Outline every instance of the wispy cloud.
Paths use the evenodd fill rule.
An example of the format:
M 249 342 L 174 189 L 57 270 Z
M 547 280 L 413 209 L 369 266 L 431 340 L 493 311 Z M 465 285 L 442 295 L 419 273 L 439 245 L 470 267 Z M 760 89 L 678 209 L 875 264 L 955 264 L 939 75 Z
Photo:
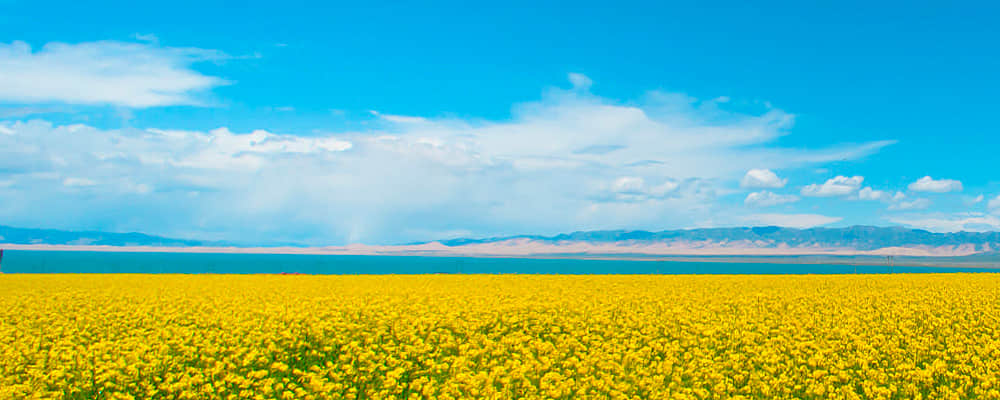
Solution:
M 54 103 L 96 105 L 109 105 L 139 108 L 173 105 L 206 105 L 204 94 L 211 89 L 228 83 L 225 79 L 206 75 L 192 68 L 193 64 L 205 61 L 219 61 L 228 57 L 219 51 L 191 48 L 162 47 L 152 36 L 142 36 L 143 42 L 98 41 L 73 44 L 52 42 L 34 51 L 26 42 L 0 43 L 0 101 L 19 103 Z
M 578 73 L 570 73 L 568 76 L 569 80 L 572 85 L 574 89 L 585 90 L 589 90 L 593 82 L 590 78 L 585 75 Z
M 772 226 L 778 226 L 796 228 L 808 228 L 831 224 L 839 221 L 843 218 L 837 217 L 833 217 L 815 214 L 756 214 L 743 218 L 747 223 L 759 226 L 763 225 Z
M 931 204 L 930 200 L 923 198 L 916 198 L 918 199 L 896 201 L 889 205 L 888 210 L 923 210 L 928 208 Z
M 141 33 L 136 33 L 134 36 L 135 39 L 139 41 L 146 42 L 155 43 L 159 43 L 159 39 L 157 35 L 148 33 L 145 34 Z
M 1000 211 L 1000 195 L 999 195 L 994 198 L 990 199 L 987 204 L 988 209 L 992 211 Z
M 63 180 L 63 185 L 69 187 L 78 187 L 93 186 L 97 183 L 92 180 L 83 178 L 68 177 Z
M 415 116 L 409 116 L 388 114 L 384 114 L 379 112 L 375 110 L 370 110 L 369 113 L 374 116 L 382 120 L 390 123 L 399 124 L 425 124 L 429 122 L 427 118 Z
M 970 212 L 971 213 L 943 214 L 916 215 L 901 217 L 895 217 L 888 219 L 892 222 L 900 224 L 909 227 L 923 229 L 936 232 L 957 232 L 962 231 L 979 232 L 1000 230 L 1000 218 L 994 215 Z
M 985 197 L 983 194 L 980 194 L 976 196 L 963 196 L 963 198 L 962 202 L 967 206 L 978 204 L 984 201 Z
M 34 115 L 69 112 L 68 108 L 64 106 L 57 107 L 53 106 L 14 106 L 12 107 L 0 107 L 0 119 L 13 118 L 17 118 Z
M 756 207 L 767 207 L 791 203 L 798 201 L 800 197 L 793 195 L 786 195 L 778 194 L 768 191 L 761 191 L 748 194 L 744 201 L 745 205 Z

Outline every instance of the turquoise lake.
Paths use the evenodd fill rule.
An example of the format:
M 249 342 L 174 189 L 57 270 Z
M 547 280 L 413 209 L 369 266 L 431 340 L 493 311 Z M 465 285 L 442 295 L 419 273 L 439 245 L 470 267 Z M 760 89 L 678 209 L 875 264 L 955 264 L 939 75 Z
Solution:
M 170 253 L 81 252 L 6 250 L 0 268 L 5 273 L 207 273 L 230 274 L 279 273 L 333 274 L 515 273 L 526 274 L 830 274 L 863 273 L 887 273 L 886 266 L 863 266 L 820 264 L 790 264 L 749 262 L 698 262 L 507 258 L 438 257 L 410 256 L 376 256 Z M 894 273 L 966 272 L 995 272 L 991 270 L 969 268 L 915 267 L 895 266 Z

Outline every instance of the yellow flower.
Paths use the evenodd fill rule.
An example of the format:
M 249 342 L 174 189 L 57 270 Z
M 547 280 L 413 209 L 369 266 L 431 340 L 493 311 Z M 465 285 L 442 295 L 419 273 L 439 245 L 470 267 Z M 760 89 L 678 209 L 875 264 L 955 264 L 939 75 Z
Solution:
M 1000 399 L 1000 279 L 991 274 L 922 274 L 918 275 L 778 276 L 554 276 L 526 275 L 306 276 L 132 275 L 0 275 L 0 367 L 0 398 L 219 399 L 532 399 L 555 398 L 672 399 L 869 398 Z

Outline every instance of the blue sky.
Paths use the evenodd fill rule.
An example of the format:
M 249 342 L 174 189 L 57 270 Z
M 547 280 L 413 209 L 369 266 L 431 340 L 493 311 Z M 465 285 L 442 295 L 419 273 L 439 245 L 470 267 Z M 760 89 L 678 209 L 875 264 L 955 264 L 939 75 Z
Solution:
M 205 1 L 137 5 L 127 1 L 87 5 L 1 0 L 0 5 L 0 223 L 14 226 L 146 232 L 165 235 L 258 242 L 293 241 L 313 244 L 394 243 L 442 238 L 601 229 L 659 229 L 772 224 L 789 226 L 900 225 L 940 231 L 1000 229 L 1000 183 L 995 172 L 1000 53 L 995 3 L 942 4 L 938 2 L 716 3 L 519 3 L 485 6 L 455 2 L 385 4 L 252 2 L 248 7 Z

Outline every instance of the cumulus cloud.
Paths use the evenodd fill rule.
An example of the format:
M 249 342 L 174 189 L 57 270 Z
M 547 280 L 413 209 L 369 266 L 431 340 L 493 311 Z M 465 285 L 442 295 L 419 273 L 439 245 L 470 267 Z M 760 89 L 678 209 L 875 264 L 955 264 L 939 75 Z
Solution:
M 215 87 L 227 84 L 227 80 L 203 74 L 191 68 L 198 62 L 223 60 L 227 55 L 217 51 L 193 48 L 161 47 L 155 39 L 142 42 L 101 41 L 72 44 L 52 42 L 34 51 L 26 42 L 0 43 L 0 101 L 23 103 L 55 103 L 97 105 L 110 105 L 138 108 L 173 105 L 204 105 L 203 93 Z
M 909 227 L 914 228 L 923 229 L 935 232 L 958 232 L 962 231 L 975 232 L 983 232 L 1000 230 L 1000 220 L 997 216 L 980 213 L 960 213 L 956 214 L 937 214 L 890 218 L 890 221 Z
M 776 108 L 757 113 L 728 110 L 682 95 L 654 92 L 632 103 L 606 99 L 577 88 L 572 90 L 551 89 L 538 101 L 516 105 L 510 119 L 501 121 L 470 119 L 407 117 L 373 114 L 382 122 L 365 131 L 301 135 L 295 132 L 147 129 L 106 130 L 84 125 L 57 125 L 40 120 L 0 122 L 5 134 L 0 134 L 0 180 L 10 180 L 0 218 L 14 225 L 149 231 L 162 234 L 257 241 L 299 241 L 314 244 L 354 242 L 389 243 L 436 239 L 449 232 L 462 231 L 474 236 L 521 233 L 551 233 L 583 229 L 657 229 L 698 226 L 718 215 L 718 192 L 740 180 L 749 169 L 787 169 L 863 157 L 891 143 L 879 142 L 805 150 L 780 148 L 773 141 L 790 132 L 792 116 Z M 70 178 L 94 181 L 88 189 L 63 185 Z M 836 220 L 802 217 L 795 225 L 828 223 Z
M 846 196 L 858 191 L 865 178 L 861 176 L 846 177 L 844 176 L 837 176 L 828 180 L 822 184 L 811 184 L 802 188 L 801 193 L 803 196 L 814 197 L 825 197 Z
M 812 214 L 754 214 L 743 219 L 750 224 L 761 226 L 765 225 L 769 226 L 777 226 L 803 229 L 826 225 L 840 221 L 843 218 Z
M 766 169 L 751 169 L 745 174 L 740 183 L 742 188 L 758 189 L 773 188 L 779 188 L 784 187 L 787 182 L 787 179 L 781 179 L 773 171 Z
M 744 204 L 753 207 L 766 207 L 786 204 L 798 201 L 800 197 L 793 195 L 786 195 L 778 194 L 768 191 L 761 191 L 748 194 L 744 201 Z
M 929 176 L 925 176 L 912 183 L 908 186 L 909 190 L 916 192 L 921 192 L 944 193 L 957 191 L 961 191 L 963 188 L 962 184 L 959 180 L 945 179 L 935 180 Z
M 870 187 L 865 187 L 858 191 L 857 195 L 857 199 L 861 200 L 876 201 L 888 201 L 892 199 L 894 195 L 890 192 L 881 190 L 875 190 Z M 897 193 L 898 196 L 902 193 Z
M 894 195 L 891 191 L 875 190 L 870 187 L 864 187 L 852 198 L 857 200 L 878 201 L 889 203 L 888 209 L 897 211 L 908 210 L 922 210 L 927 208 L 931 205 L 931 201 L 927 199 L 921 198 L 906 201 L 907 197 L 904 193 L 896 191 Z

